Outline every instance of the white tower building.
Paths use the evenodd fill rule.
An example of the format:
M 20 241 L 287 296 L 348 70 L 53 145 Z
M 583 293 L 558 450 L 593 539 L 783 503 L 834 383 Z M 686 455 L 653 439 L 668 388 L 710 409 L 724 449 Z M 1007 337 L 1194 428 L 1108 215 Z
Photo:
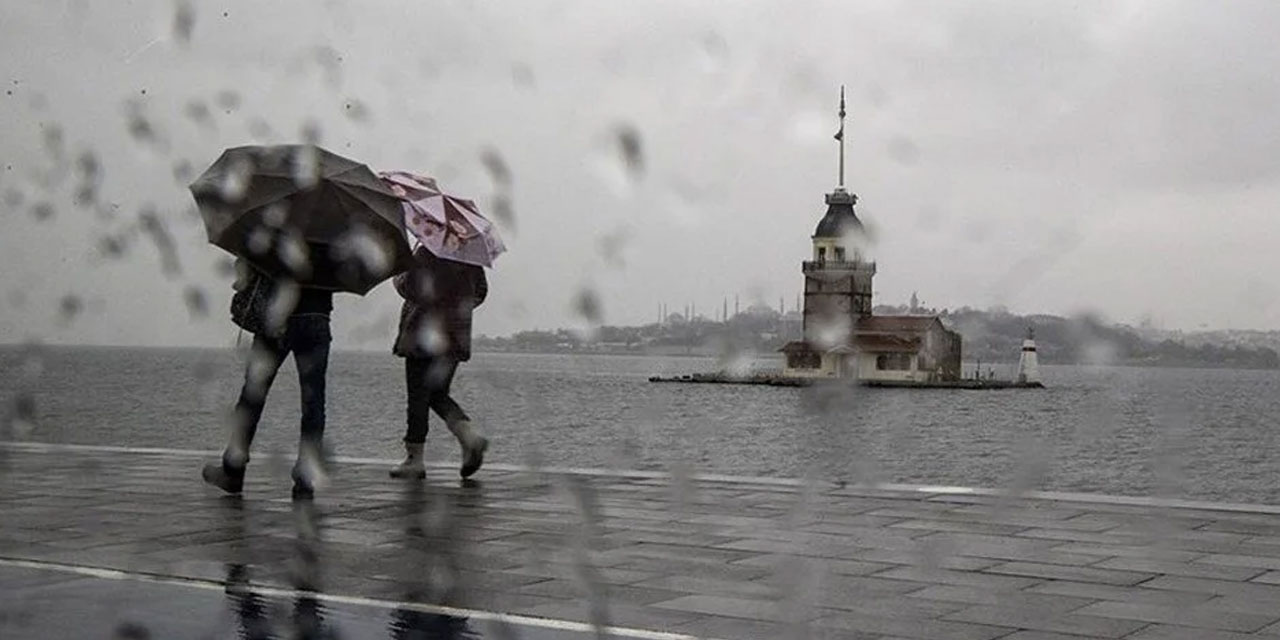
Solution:
M 1038 368 L 1038 360 L 1033 328 L 1028 328 L 1027 336 L 1024 340 L 1017 371 L 1016 379 L 1018 383 L 1027 384 L 1040 384 L 1041 380 Z

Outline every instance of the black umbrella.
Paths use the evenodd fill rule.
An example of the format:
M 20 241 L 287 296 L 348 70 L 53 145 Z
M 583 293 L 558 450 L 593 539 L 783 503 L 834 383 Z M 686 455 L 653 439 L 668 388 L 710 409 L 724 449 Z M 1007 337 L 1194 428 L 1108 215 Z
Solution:
M 298 285 L 364 294 L 383 280 L 412 266 L 412 254 L 405 235 L 402 203 L 367 166 L 312 145 L 240 146 L 226 150 L 190 187 L 198 205 L 210 242 L 247 261 L 267 274 L 292 280 Z

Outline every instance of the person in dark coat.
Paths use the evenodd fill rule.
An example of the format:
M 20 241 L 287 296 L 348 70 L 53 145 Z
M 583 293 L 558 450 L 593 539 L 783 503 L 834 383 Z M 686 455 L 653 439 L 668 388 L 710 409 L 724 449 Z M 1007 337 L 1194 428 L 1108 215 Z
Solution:
M 421 245 L 414 253 L 416 266 L 393 279 L 396 289 L 404 299 L 398 334 L 393 349 L 394 354 L 405 359 L 405 377 L 407 396 L 407 427 L 404 439 L 407 458 L 389 472 L 393 478 L 425 478 L 423 450 L 428 428 L 429 410 L 435 410 L 462 447 L 461 477 L 467 478 L 479 470 L 489 441 L 477 433 L 468 416 L 450 395 L 450 386 L 459 364 L 470 359 L 472 314 L 487 296 L 487 281 L 482 267 L 438 258 Z
M 207 464 L 202 473 L 204 481 L 234 495 L 241 492 L 250 449 L 270 389 L 278 370 L 290 353 L 294 356 L 299 380 L 302 410 L 298 459 L 292 471 L 294 498 L 308 498 L 313 494 L 316 465 L 320 463 L 325 423 L 326 374 L 331 342 L 330 317 L 332 306 L 332 291 L 298 286 L 269 276 L 239 259 L 232 303 L 232 321 L 254 335 L 243 384 L 235 409 L 230 438 L 220 462 Z

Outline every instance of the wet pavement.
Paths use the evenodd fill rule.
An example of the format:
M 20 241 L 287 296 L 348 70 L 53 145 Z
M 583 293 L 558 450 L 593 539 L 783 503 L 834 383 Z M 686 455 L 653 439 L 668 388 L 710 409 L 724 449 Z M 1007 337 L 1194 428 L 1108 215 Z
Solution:
M 225 496 L 199 482 L 200 452 L 0 444 L 0 637 L 7 638 L 516 638 L 538 640 L 590 638 L 953 638 L 1031 640 L 1074 638 L 1280 638 L 1280 508 L 1043 493 L 1011 497 L 957 488 L 836 486 L 781 479 L 665 476 L 659 473 L 485 468 L 476 482 L 460 483 L 453 469 L 434 469 L 425 482 L 396 482 L 385 477 L 388 461 L 338 460 L 314 503 L 289 500 L 288 460 L 255 459 L 242 498 Z

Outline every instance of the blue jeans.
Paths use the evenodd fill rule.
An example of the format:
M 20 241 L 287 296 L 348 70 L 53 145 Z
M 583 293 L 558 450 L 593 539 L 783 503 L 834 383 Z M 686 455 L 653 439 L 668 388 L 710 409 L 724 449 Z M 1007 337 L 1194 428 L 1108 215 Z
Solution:
M 329 315 L 317 313 L 289 316 L 286 331 L 282 337 L 276 338 L 255 334 L 244 382 L 236 407 L 232 443 L 238 439 L 246 456 L 255 435 L 269 390 L 280 367 L 291 352 L 294 356 L 301 393 L 301 442 L 319 445 L 322 441 L 325 425 L 325 384 L 331 337 Z

